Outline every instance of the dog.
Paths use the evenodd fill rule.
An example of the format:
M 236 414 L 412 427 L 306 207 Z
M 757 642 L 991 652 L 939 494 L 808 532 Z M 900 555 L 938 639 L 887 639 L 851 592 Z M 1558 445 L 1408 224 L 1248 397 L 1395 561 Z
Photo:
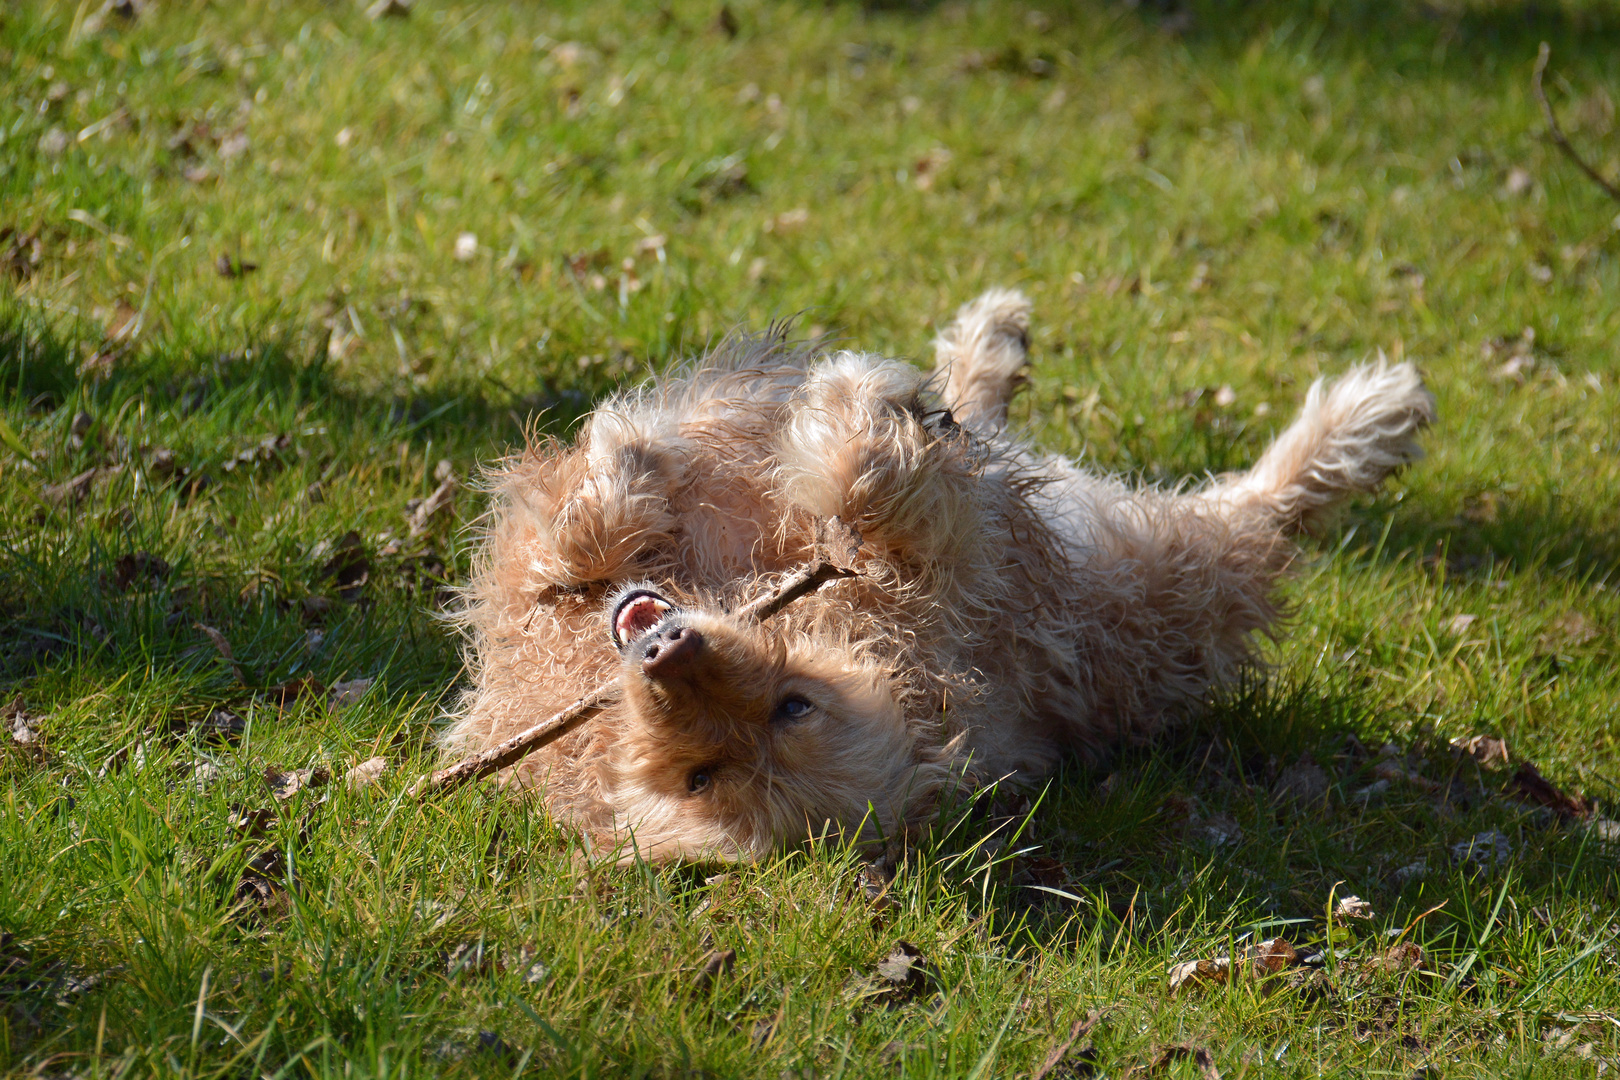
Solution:
M 782 331 L 730 340 L 701 360 L 606 401 L 586 418 L 572 443 L 540 438 L 488 472 L 491 503 L 461 613 L 474 683 L 445 734 L 447 752 L 475 752 L 499 743 L 617 676 L 623 691 L 597 718 L 506 771 L 502 782 L 539 791 L 553 817 L 623 857 L 752 860 L 829 830 L 864 839 L 901 836 L 928 822 L 947 786 L 1006 778 L 1040 779 L 1068 753 L 1088 757 L 1149 736 L 1257 663 L 1256 640 L 1283 625 L 1275 587 L 1297 552 L 1291 537 L 1323 527 L 1339 504 L 1421 457 L 1416 435 L 1434 419 L 1434 400 L 1412 365 L 1378 362 L 1311 386 L 1300 413 L 1247 471 L 1173 489 L 1129 484 L 1037 450 L 1007 431 L 1008 406 L 1027 363 L 1030 302 L 1018 292 L 995 289 L 963 307 L 937 341 L 933 374 L 899 360 L 790 342 Z M 828 584 L 763 623 L 739 617 L 741 606 L 813 556 L 820 531 L 835 517 L 860 534 L 855 576 Z

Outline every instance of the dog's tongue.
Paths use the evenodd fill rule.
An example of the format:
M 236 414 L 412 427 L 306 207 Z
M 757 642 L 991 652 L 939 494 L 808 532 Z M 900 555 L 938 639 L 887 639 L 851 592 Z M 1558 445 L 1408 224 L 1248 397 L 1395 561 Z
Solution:
M 637 597 L 624 606 L 618 614 L 614 630 L 619 642 L 629 643 L 656 626 L 670 609 L 669 605 L 650 595 Z

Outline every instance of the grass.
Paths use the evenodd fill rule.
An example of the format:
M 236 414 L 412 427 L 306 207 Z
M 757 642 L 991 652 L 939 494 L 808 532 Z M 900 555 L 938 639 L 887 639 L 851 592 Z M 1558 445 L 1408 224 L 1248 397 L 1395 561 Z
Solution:
M 33 740 L 0 749 L 0 1066 L 12 1075 L 431 1075 L 990 1076 L 1034 1073 L 1080 1017 L 1102 1010 L 1049 1075 L 1208 1075 L 1196 1047 L 1222 1075 L 1591 1076 L 1620 1059 L 1616 855 L 1602 826 L 1509 796 L 1506 769 L 1451 754 L 1449 739 L 1494 734 L 1561 789 L 1615 804 L 1620 550 L 1620 239 L 1614 206 L 1543 139 L 1528 79 L 1539 42 L 1552 44 L 1552 97 L 1576 145 L 1613 176 L 1620 20 L 1603 1 L 1405 0 L 897 5 L 731 0 L 729 34 L 714 3 L 465 6 L 421 0 L 407 18 L 370 21 L 355 3 L 159 4 L 128 21 L 91 3 L 28 1 L 0 12 L 0 690 L 20 699 Z M 434 612 L 466 570 L 476 492 L 412 537 L 405 504 L 515 446 L 532 417 L 560 434 L 599 396 L 726 331 L 793 313 L 864 348 L 920 358 L 955 306 L 990 284 L 1018 284 L 1036 299 L 1035 377 L 1017 418 L 1044 445 L 1162 481 L 1249 462 L 1314 379 L 1381 351 L 1420 362 L 1440 402 L 1428 460 L 1315 544 L 1289 591 L 1298 613 L 1266 676 L 1236 690 L 1193 727 L 1093 771 L 1072 767 L 1034 798 L 995 792 L 954 813 L 872 902 L 853 853 L 820 843 L 758 867 L 594 868 L 535 807 L 479 787 L 426 807 L 405 796 L 459 675 L 458 644 Z M 1239 981 L 1169 996 L 1168 969 L 1277 934 L 1330 954 L 1276 982 Z M 380 782 L 272 798 L 264 771 L 351 764 L 386 757 Z M 373 681 L 355 703 L 267 692 L 302 678 Z M 1322 768 L 1327 790 L 1300 807 L 1278 792 L 1303 754 Z M 926 958 L 914 982 L 886 984 L 873 968 L 903 938 Z M 1392 931 L 1424 949 L 1421 971 L 1378 970 Z M 1459 859 L 1452 848 L 1495 830 L 1506 858 Z M 1373 903 L 1367 923 L 1329 915 L 1347 892 Z

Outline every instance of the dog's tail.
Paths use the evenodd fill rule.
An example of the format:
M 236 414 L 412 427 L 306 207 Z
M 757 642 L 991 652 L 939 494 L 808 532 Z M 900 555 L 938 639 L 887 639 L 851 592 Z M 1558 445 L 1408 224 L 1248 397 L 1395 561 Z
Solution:
M 1274 441 L 1251 470 L 1223 478 L 1203 493 L 1204 498 L 1235 511 L 1262 509 L 1287 532 L 1314 532 L 1328 521 L 1339 504 L 1351 494 L 1375 491 L 1392 472 L 1424 456 L 1415 436 L 1435 419 L 1435 402 L 1415 368 L 1409 363 L 1391 365 L 1381 357 L 1376 364 L 1359 367 L 1331 384 L 1319 379 L 1311 386 L 1300 414 Z
M 1027 361 L 1030 300 L 1018 290 L 997 288 L 988 291 L 960 308 L 953 322 L 936 338 L 936 374 L 943 382 L 943 398 L 958 421 L 981 430 L 994 430 L 1005 426 L 1009 401 L 1021 384 L 1023 369 Z

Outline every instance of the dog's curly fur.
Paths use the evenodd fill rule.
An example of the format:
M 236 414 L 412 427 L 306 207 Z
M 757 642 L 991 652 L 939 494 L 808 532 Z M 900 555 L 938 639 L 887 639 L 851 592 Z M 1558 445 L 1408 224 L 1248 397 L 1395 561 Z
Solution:
M 1301 414 L 1249 470 L 1190 490 L 1131 486 L 1037 451 L 1001 430 L 1026 357 L 1029 302 L 1019 293 L 997 289 L 966 305 L 939 339 L 934 377 L 898 360 L 791 344 L 780 335 L 735 339 L 690 367 L 613 398 L 590 414 L 573 445 L 541 440 L 490 473 L 494 501 L 464 610 L 476 683 L 446 736 L 447 748 L 472 752 L 505 740 L 615 675 L 624 678 L 622 698 L 584 728 L 523 761 L 505 779 L 542 790 L 550 811 L 601 844 L 631 843 L 645 857 L 753 858 L 830 827 L 894 834 L 922 821 L 952 776 L 1038 778 L 1069 751 L 1086 755 L 1149 734 L 1254 661 L 1254 637 L 1279 625 L 1275 585 L 1294 553 L 1290 533 L 1319 526 L 1346 495 L 1374 490 L 1392 471 L 1421 456 L 1414 436 L 1433 419 L 1433 400 L 1412 366 L 1378 363 L 1311 387 Z M 862 534 L 858 577 L 830 584 L 759 626 L 731 612 L 812 555 L 819 522 L 836 515 Z

